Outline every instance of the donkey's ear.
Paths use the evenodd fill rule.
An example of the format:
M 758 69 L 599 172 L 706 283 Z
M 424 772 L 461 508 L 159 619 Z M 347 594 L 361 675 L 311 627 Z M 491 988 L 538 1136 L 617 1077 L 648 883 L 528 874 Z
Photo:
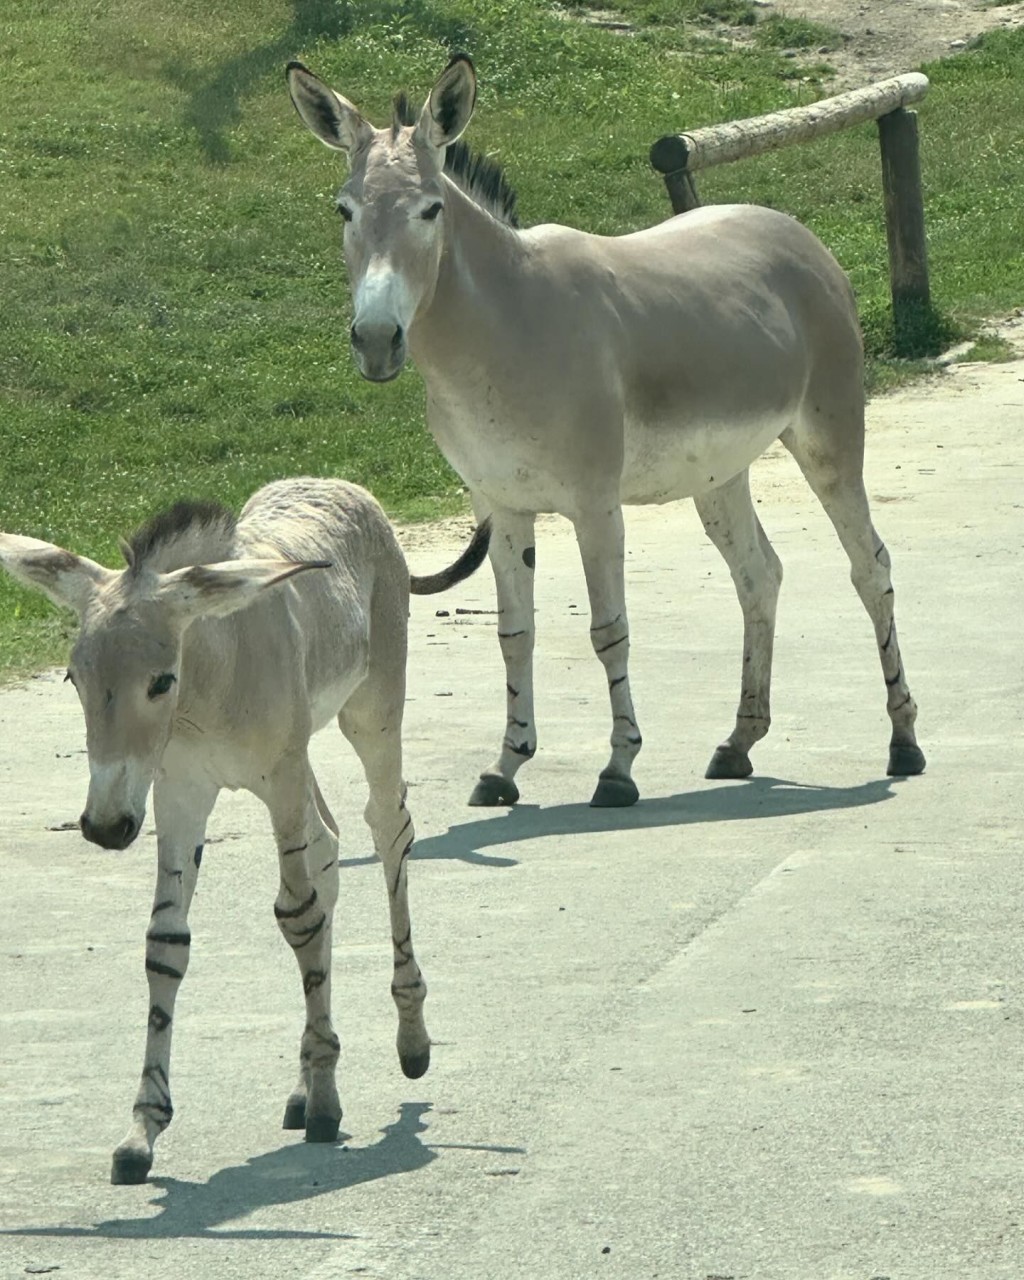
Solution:
M 466 54 L 458 53 L 451 60 L 433 87 L 422 112 L 416 128 L 416 138 L 438 148 L 446 146 L 456 141 L 468 125 L 473 112 L 476 96 L 476 78 L 473 63 Z
M 286 74 L 290 97 L 300 117 L 313 134 L 329 147 L 349 153 L 372 137 L 374 130 L 349 101 L 331 89 L 300 62 L 294 61 L 288 64 Z
M 262 591 L 309 569 L 331 567 L 331 561 L 304 561 L 251 559 L 230 561 L 210 565 L 192 566 L 161 576 L 158 594 L 160 601 L 168 603 L 185 625 L 197 617 L 224 617 L 253 603 Z
M 107 569 L 93 561 L 46 542 L 10 534 L 0 534 L 0 565 L 21 582 L 42 592 L 56 604 L 73 609 L 81 616 L 93 592 L 118 576 L 117 571 Z

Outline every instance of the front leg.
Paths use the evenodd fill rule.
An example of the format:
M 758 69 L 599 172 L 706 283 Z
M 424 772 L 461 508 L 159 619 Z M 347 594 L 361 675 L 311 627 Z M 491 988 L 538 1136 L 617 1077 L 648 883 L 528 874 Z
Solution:
M 216 787 L 175 784 L 159 778 L 154 787 L 154 813 L 157 829 L 158 870 L 153 909 L 147 931 L 145 964 L 149 988 L 149 1012 L 144 1065 L 130 1129 L 113 1154 L 111 1180 L 115 1185 L 144 1183 L 152 1165 L 154 1141 L 170 1122 L 173 1113 L 169 1083 L 171 1036 L 176 996 L 189 962 L 190 938 L 187 916 L 198 877 L 207 820 L 218 794 Z
M 643 743 L 632 703 L 628 674 L 629 632 L 625 601 L 624 574 L 624 531 L 621 507 L 613 506 L 598 513 L 589 512 L 576 518 L 574 523 L 588 589 L 591 612 L 591 638 L 594 650 L 606 670 L 612 714 L 611 757 L 601 775 L 590 804 L 596 807 L 625 807 L 637 802 L 639 792 L 631 776 L 632 764 Z
M 498 509 L 492 512 L 492 532 L 489 553 L 496 584 L 498 616 L 498 635 L 506 670 L 507 715 L 506 728 L 498 758 L 481 776 L 470 797 L 470 806 L 490 806 L 515 803 L 520 795 L 513 779 L 520 766 L 535 754 L 537 743 L 533 699 L 533 656 L 535 633 L 534 602 L 534 574 L 535 564 L 534 515 Z
M 304 1128 L 307 1142 L 335 1142 L 342 1113 L 335 1080 L 340 1045 L 331 1020 L 331 948 L 333 913 L 338 893 L 338 842 L 335 828 L 304 753 L 300 759 L 291 759 L 267 779 L 266 792 L 261 791 L 271 813 L 279 853 L 280 886 L 273 910 L 282 934 L 294 953 L 301 973 L 307 1017 L 300 1047 L 300 1079 L 287 1104 L 283 1128 Z

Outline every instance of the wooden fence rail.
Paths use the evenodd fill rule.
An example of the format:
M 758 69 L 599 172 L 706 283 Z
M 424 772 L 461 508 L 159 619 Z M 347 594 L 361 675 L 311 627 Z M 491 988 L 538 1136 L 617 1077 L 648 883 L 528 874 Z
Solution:
M 651 148 L 650 161 L 664 178 L 673 210 L 680 214 L 701 204 L 693 177 L 697 171 L 787 146 L 810 141 L 873 119 L 878 121 L 882 163 L 882 177 L 893 303 L 896 322 L 908 306 L 928 305 L 930 299 L 916 114 L 906 106 L 923 98 L 930 87 L 926 75 L 910 73 L 803 106 L 660 138 Z

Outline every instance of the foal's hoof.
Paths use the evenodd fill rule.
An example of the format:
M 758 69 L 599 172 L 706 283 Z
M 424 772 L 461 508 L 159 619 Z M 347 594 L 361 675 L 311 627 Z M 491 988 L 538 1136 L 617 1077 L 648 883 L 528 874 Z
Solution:
M 423 1052 L 404 1055 L 400 1055 L 400 1064 L 404 1075 L 410 1079 L 418 1079 L 426 1073 L 430 1064 L 430 1046 L 428 1045 Z
M 748 755 L 727 744 L 723 744 L 716 749 L 705 772 L 705 779 L 737 779 L 749 777 L 754 770 Z
M 133 1148 L 118 1149 L 114 1152 L 111 1171 L 111 1183 L 115 1185 L 135 1185 L 145 1183 L 152 1164 L 152 1157 L 149 1153 Z
M 468 802 L 470 806 L 491 807 L 502 805 L 514 805 L 519 799 L 519 790 L 513 781 L 496 774 L 483 774 L 475 786 Z
M 340 1123 L 340 1119 L 326 1115 L 311 1117 L 305 1126 L 305 1141 L 311 1143 L 332 1143 L 337 1141 Z
M 304 1100 L 289 1099 L 286 1108 L 282 1124 L 282 1128 L 286 1130 L 301 1130 L 306 1128 L 306 1108 Z
M 590 803 L 591 807 L 628 807 L 636 803 L 639 798 L 639 791 L 632 779 L 624 776 L 602 773 Z
M 887 770 L 887 776 L 914 776 L 925 772 L 926 760 L 924 754 L 916 744 L 894 744 L 890 745 L 889 759 Z

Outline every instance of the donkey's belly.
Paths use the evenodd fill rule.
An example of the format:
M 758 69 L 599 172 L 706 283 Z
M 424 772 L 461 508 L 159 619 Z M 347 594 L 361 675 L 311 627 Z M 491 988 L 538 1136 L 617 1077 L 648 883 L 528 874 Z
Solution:
M 690 423 L 678 426 L 629 423 L 626 428 L 623 472 L 621 488 L 622 502 L 628 504 L 652 504 L 695 496 L 718 487 L 749 466 L 792 422 L 792 415 L 764 416 L 749 422 L 720 422 Z

